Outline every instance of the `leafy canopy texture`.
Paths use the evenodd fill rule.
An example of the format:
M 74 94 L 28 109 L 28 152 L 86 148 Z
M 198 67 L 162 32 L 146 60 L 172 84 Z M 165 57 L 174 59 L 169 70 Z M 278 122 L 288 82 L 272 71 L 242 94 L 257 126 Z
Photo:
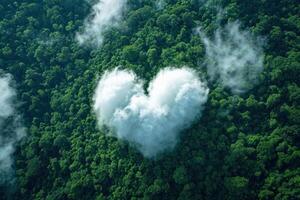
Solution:
M 1 163 L 9 163 L 9 171 L 0 172 L 0 200 L 30 199 L 65 200 L 161 199 L 234 200 L 300 200 L 300 134 L 299 43 L 300 39 L 299 0 L 95 0 L 0 0 L 0 54 L 1 84 L 0 99 L 12 99 L 7 106 L 0 106 L 1 116 L 1 150 L 8 145 L 0 156 Z M 22 140 L 14 139 L 18 135 L 15 128 L 26 126 L 26 136 Z M 12 92 L 7 96 L 3 89 L 7 83 Z M 123 80 L 113 81 L 121 76 Z M 195 30 L 200 27 L 201 34 Z M 109 85 L 101 88 L 104 83 Z

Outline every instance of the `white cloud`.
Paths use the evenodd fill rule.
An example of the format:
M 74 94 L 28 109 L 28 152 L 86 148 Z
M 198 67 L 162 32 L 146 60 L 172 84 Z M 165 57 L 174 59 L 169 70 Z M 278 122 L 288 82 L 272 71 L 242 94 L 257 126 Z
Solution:
M 15 145 L 25 134 L 25 128 L 21 124 L 20 116 L 17 115 L 15 110 L 16 102 L 16 93 L 15 89 L 11 86 L 12 82 L 11 80 L 11 76 L 7 74 L 0 76 L 0 185 L 8 183 L 13 180 L 13 171 L 12 167 L 13 163 L 13 154 L 15 149 Z
M 160 71 L 156 77 L 151 81 L 146 94 L 143 88 L 143 82 L 136 77 L 134 73 L 130 71 L 117 69 L 105 72 L 98 84 L 94 97 L 94 109 L 100 126 L 107 126 L 112 129 L 113 135 L 120 139 L 128 141 L 132 145 L 136 147 L 146 157 L 154 157 L 158 154 L 168 150 L 172 150 L 178 142 L 179 133 L 190 126 L 201 113 L 207 100 L 209 90 L 202 81 L 198 77 L 195 71 L 188 68 L 174 69 L 176 68 L 167 68 Z
M 76 34 L 76 39 L 78 40 L 79 44 L 85 44 L 85 43 L 98 46 L 102 44 L 103 40 L 103 34 L 105 30 L 109 27 L 111 27 L 117 25 L 120 21 L 122 17 L 122 12 L 124 11 L 126 4 L 127 0 L 99 0 L 97 4 L 95 4 L 92 8 L 92 12 L 88 18 L 86 20 L 84 26 L 84 30 L 81 32 Z
M 246 91 L 250 89 L 258 82 L 258 78 L 263 69 L 263 55 L 262 48 L 257 39 L 248 31 L 241 30 L 238 21 L 233 23 L 229 23 L 223 28 L 218 28 L 214 35 L 214 39 L 209 39 L 205 34 L 200 31 L 200 34 L 206 48 L 206 52 L 208 68 L 208 74 L 211 80 L 217 80 L 225 87 L 230 88 L 232 92 L 238 94 Z

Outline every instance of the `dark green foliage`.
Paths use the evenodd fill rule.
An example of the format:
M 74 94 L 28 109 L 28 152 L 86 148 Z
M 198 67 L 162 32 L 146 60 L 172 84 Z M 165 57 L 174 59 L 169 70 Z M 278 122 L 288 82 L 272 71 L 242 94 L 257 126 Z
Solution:
M 169 152 L 155 160 L 144 159 L 141 154 L 127 144 L 107 136 L 96 129 L 96 120 L 91 108 L 92 96 L 98 76 L 105 70 L 120 66 L 132 69 L 141 77 L 150 80 L 162 67 L 187 65 L 198 70 L 205 76 L 204 61 L 205 50 L 199 36 L 192 34 L 198 24 L 210 35 L 216 28 L 216 9 L 212 6 L 202 6 L 204 1 L 166 0 L 166 8 L 157 11 L 154 1 L 138 0 L 128 0 L 128 11 L 120 28 L 113 28 L 107 31 L 101 48 L 92 50 L 78 45 L 74 39 L 75 34 L 90 11 L 90 5 L 82 0 L 24 0 L 20 1 L 0 0 L 0 68 L 12 74 L 18 84 L 19 98 L 22 103 L 21 108 L 28 131 L 27 137 L 19 146 L 15 154 L 16 164 L 16 191 L 11 199 L 65 199 L 197 199 L 201 200 L 216 199 L 228 199 L 295 200 L 300 198 L 300 91 L 299 87 L 300 47 L 300 21 L 299 17 L 300 5 L 297 0 L 226 0 L 212 1 L 223 7 L 227 12 L 221 22 L 240 20 L 244 27 L 265 38 L 265 67 L 260 85 L 242 96 L 234 96 L 218 86 L 210 83 L 211 90 L 208 103 L 202 118 L 191 128 L 182 134 L 181 141 L 173 152 Z M 2 187 L 0 187 L 0 199 L 5 197 Z

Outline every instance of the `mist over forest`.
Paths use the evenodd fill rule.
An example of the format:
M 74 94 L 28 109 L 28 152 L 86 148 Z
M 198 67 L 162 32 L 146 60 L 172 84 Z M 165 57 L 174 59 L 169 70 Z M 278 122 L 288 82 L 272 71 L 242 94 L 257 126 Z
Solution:
M 300 200 L 300 90 L 299 86 L 300 58 L 300 3 L 295 0 L 72 0 L 0 0 L 0 200 L 29 200 L 33 199 L 60 200 L 166 199 L 191 200 Z

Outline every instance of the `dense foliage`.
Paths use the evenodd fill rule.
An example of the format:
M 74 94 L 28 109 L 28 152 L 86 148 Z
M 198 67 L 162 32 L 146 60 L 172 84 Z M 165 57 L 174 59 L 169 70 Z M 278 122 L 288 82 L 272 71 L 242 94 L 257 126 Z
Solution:
M 18 85 L 18 92 L 25 124 L 28 128 L 26 138 L 19 145 L 15 154 L 16 181 L 15 194 L 9 197 L 4 186 L 0 187 L 0 199 L 131 199 L 234 199 L 287 200 L 300 199 L 300 92 L 299 83 L 300 53 L 300 20 L 299 16 L 300 6 L 298 0 L 230 0 L 210 1 L 226 11 L 220 23 L 229 21 L 240 20 L 244 27 L 265 38 L 265 67 L 261 78 L 262 82 L 250 91 L 240 96 L 232 94 L 215 83 L 211 83 L 209 99 L 201 120 L 183 134 L 181 141 L 174 151 L 169 152 L 155 160 L 145 158 L 135 149 L 126 143 L 106 135 L 97 129 L 95 116 L 92 112 L 92 95 L 95 88 L 97 78 L 103 71 L 120 65 L 133 70 L 141 77 L 150 80 L 162 67 L 187 65 L 205 73 L 204 60 L 205 49 L 198 35 L 193 34 L 195 28 L 200 25 L 207 34 L 212 34 L 217 25 L 216 18 L 218 10 L 213 6 L 203 6 L 203 1 L 191 0 L 167 0 L 164 8 L 158 10 L 154 1 L 144 0 L 129 0 L 124 20 L 118 27 L 113 27 L 105 33 L 105 39 L 101 48 L 92 48 L 81 46 L 74 40 L 75 33 L 80 29 L 91 7 L 85 0 L 0 0 L 0 68 L 12 74 Z

